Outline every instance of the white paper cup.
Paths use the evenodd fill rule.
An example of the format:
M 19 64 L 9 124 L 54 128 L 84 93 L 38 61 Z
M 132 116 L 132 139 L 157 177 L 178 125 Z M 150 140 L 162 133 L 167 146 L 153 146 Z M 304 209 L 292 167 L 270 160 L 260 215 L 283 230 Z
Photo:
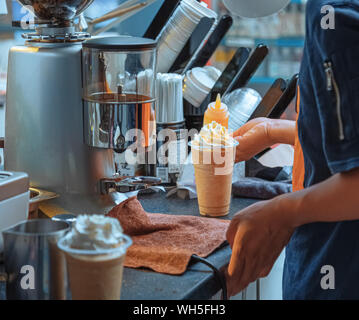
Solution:
M 84 250 L 71 248 L 65 244 L 66 238 L 59 239 L 58 246 L 65 254 L 71 292 L 73 300 L 119 300 L 121 292 L 123 267 L 126 251 L 133 242 L 128 236 L 124 235 L 123 242 L 119 247 L 107 249 L 95 250 Z

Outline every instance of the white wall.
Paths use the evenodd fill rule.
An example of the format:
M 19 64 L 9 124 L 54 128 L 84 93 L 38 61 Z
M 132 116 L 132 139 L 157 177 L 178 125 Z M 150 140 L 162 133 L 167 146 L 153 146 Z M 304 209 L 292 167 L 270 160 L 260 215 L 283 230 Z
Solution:
M 4 137 L 5 131 L 4 129 L 5 125 L 5 107 L 1 105 L 0 106 L 0 137 Z M 3 168 L 3 149 L 0 149 L 0 170 L 4 169 Z
M 285 256 L 285 252 L 284 250 L 278 258 L 271 271 L 269 275 L 265 278 L 260 279 L 260 300 L 282 300 L 282 279 L 284 260 Z M 250 284 L 247 288 L 246 293 L 246 300 L 256 300 L 256 282 Z M 231 298 L 231 300 L 242 300 L 243 298 L 242 293 L 239 294 Z M 221 296 L 220 292 L 213 297 L 214 300 L 219 300 Z
M 284 250 L 278 258 L 271 271 L 269 275 L 265 278 L 260 279 L 260 300 L 282 300 L 282 278 L 285 252 Z M 253 283 L 248 286 L 246 296 L 246 300 L 256 300 L 256 285 L 257 284 Z M 238 300 L 242 299 L 242 293 L 232 298 L 234 300 Z

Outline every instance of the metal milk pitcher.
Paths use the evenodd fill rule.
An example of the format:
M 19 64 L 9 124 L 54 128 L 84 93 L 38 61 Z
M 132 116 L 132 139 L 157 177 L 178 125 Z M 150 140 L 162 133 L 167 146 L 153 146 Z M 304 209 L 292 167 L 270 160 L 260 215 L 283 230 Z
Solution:
M 22 222 L 3 231 L 4 247 L 4 259 L 5 271 L 7 276 L 6 289 L 7 299 L 36 300 L 59 299 L 67 299 L 67 277 L 65 260 L 63 254 L 57 247 L 57 241 L 70 229 L 70 225 L 63 221 L 55 221 L 48 219 L 36 219 Z

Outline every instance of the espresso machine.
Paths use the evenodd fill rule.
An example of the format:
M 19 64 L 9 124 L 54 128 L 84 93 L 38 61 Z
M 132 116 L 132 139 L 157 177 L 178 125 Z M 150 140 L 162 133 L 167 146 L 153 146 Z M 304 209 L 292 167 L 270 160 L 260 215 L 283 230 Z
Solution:
M 70 0 L 58 1 L 20 0 L 23 6 L 30 5 L 35 15 L 36 32 L 24 34 L 25 44 L 11 48 L 9 55 L 6 105 L 5 138 L 5 170 L 26 172 L 30 176 L 30 187 L 51 191 L 59 196 L 50 200 L 45 213 L 50 215 L 67 212 L 78 214 L 85 213 L 104 213 L 123 200 L 123 192 L 136 190 L 159 183 L 158 179 L 149 177 L 123 179 L 117 172 L 114 159 L 114 151 L 124 157 L 127 149 L 135 155 L 138 149 L 144 150 L 145 158 L 153 143 L 153 136 L 156 131 L 154 119 L 154 83 L 156 68 L 156 41 L 148 39 L 129 37 L 90 38 L 89 33 L 76 31 L 73 21 L 91 4 L 93 0 Z M 148 175 L 148 168 L 144 162 L 130 170 L 135 175 Z M 126 133 L 136 131 L 128 138 Z M 138 130 L 143 136 L 135 135 Z

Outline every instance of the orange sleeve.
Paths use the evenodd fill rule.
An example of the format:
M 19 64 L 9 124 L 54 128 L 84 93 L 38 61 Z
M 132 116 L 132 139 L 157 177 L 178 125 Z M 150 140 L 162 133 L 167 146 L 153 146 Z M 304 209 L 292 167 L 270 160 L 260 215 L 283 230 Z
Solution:
M 294 149 L 294 156 L 293 169 L 292 180 L 293 192 L 298 191 L 304 188 L 304 178 L 305 174 L 304 159 L 302 148 L 299 140 L 298 133 L 298 120 L 300 109 L 299 111 L 300 105 L 300 89 L 298 86 L 297 95 L 296 108 L 297 110 L 296 129 Z

